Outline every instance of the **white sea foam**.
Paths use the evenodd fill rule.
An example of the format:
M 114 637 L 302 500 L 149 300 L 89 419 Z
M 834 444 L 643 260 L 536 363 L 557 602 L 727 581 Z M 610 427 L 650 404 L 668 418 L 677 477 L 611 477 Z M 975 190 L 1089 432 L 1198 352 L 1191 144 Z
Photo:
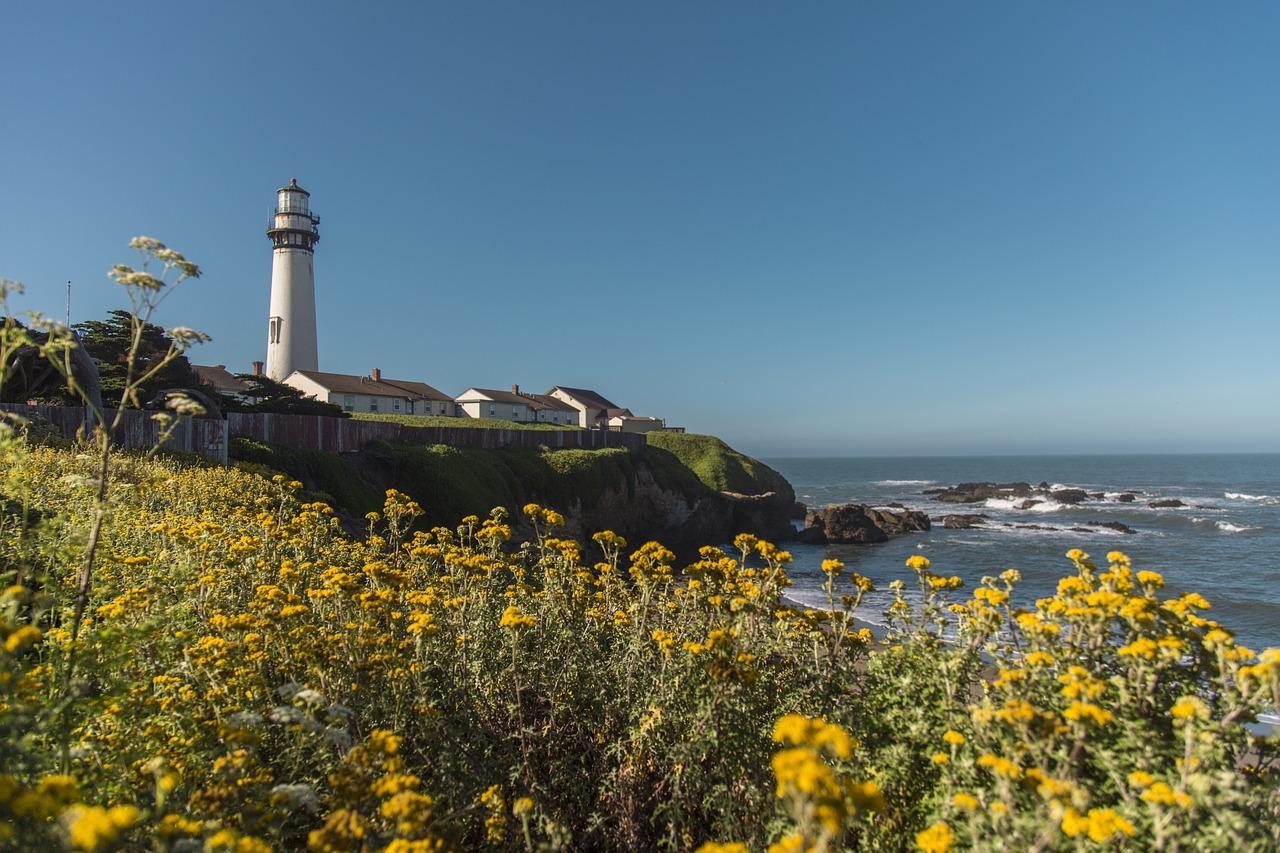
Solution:
M 934 480 L 904 479 L 886 479 L 884 480 L 878 480 L 874 482 L 875 485 L 888 486 L 929 485 L 937 482 Z
M 1057 512 L 1066 509 L 1066 505 L 1051 500 L 1035 499 L 1017 497 L 1015 498 L 988 498 L 983 506 L 990 509 L 1011 510 L 1044 513 Z M 1039 500 L 1040 502 L 1031 506 L 1026 510 L 1020 510 L 1021 505 L 1028 500 Z
M 1242 525 L 1238 525 L 1230 522 L 1222 521 L 1216 521 L 1216 527 L 1224 532 L 1231 533 L 1254 531 L 1259 530 L 1259 527 Z
M 1269 495 L 1253 495 L 1245 493 L 1225 492 L 1224 497 L 1228 499 L 1250 501 L 1269 504 L 1280 502 L 1280 497 Z

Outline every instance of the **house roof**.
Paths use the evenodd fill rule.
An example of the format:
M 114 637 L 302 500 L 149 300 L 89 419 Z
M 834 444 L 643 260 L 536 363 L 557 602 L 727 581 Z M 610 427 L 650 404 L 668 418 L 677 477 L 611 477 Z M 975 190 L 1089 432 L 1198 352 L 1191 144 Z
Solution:
M 490 401 L 531 406 L 533 402 L 523 395 L 508 391 L 480 388 L 469 388 L 456 398 L 460 401 L 467 399 L 472 392 Z
M 639 416 L 633 415 L 628 412 L 627 414 L 610 415 L 609 420 L 618 419 L 624 421 L 637 421 L 661 423 L 663 419 L 650 416 Z
M 226 365 L 198 365 L 192 364 L 191 368 L 202 383 L 212 386 L 218 393 L 242 393 L 249 390 L 249 385 L 227 370 Z
M 621 408 L 593 390 L 573 388 L 565 386 L 555 386 L 547 392 L 548 396 L 558 389 L 586 407 L 607 410 Z
M 440 391 L 424 383 L 406 380 L 382 378 L 376 381 L 369 376 L 361 376 L 313 371 L 300 371 L 294 371 L 333 393 L 374 395 L 417 400 L 422 399 L 438 401 L 452 402 L 452 398 Z
M 550 409 L 577 414 L 577 410 L 566 402 L 557 398 L 548 395 L 536 394 L 523 394 L 521 395 L 530 399 L 532 407 L 536 409 Z
M 576 413 L 576 409 L 559 399 L 545 395 L 480 388 L 470 388 L 458 397 L 457 401 L 463 401 L 473 394 L 478 395 L 490 401 L 519 405 L 524 405 L 534 410 L 554 410 Z

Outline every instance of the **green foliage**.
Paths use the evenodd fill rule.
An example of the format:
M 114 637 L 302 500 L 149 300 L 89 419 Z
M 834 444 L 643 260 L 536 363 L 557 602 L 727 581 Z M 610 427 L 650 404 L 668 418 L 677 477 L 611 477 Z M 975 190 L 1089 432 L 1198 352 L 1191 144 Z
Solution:
M 75 324 L 74 328 L 79 332 L 82 346 L 98 363 L 103 399 L 112 405 L 119 401 L 124 390 L 128 368 L 127 359 L 133 336 L 132 317 L 129 311 L 112 310 L 105 320 L 93 320 Z M 135 390 L 137 398 L 144 403 L 149 402 L 161 389 L 200 389 L 202 385 L 185 355 L 176 355 L 153 376 L 139 384 Z M 134 375 L 146 374 L 153 366 L 164 361 L 174 342 L 165 329 L 152 323 L 143 323 Z
M 360 515 L 379 506 L 382 498 L 381 492 L 367 482 L 348 457 L 327 452 L 289 448 L 236 436 L 230 441 L 229 456 L 239 464 L 254 466 L 248 469 L 258 473 L 281 472 L 307 484 L 316 498 L 328 501 L 351 514 Z
M 346 455 L 296 450 L 238 438 L 231 441 L 231 457 L 281 472 L 332 498 L 336 506 L 357 517 L 382 506 L 382 492 L 369 483 L 394 487 L 411 495 L 426 508 L 424 520 L 432 524 L 448 524 L 468 514 L 484 515 L 495 506 L 513 512 L 531 500 L 567 507 L 576 503 L 593 504 L 606 489 L 628 489 L 634 484 L 635 467 L 626 449 L 582 450 L 540 450 L 519 448 L 475 449 L 396 443 L 375 443 L 360 454 Z
M 226 394 L 222 398 L 224 411 L 313 415 L 335 417 L 349 417 L 340 406 L 307 396 L 301 390 L 274 380 L 264 375 L 248 374 L 236 375 L 250 387 L 243 394 L 251 399 L 247 402 Z
M 707 487 L 716 491 L 728 491 L 743 494 L 760 494 L 775 488 L 779 476 L 762 463 L 733 449 L 717 437 L 697 434 L 654 431 L 647 434 L 648 445 L 673 454 L 686 467 L 694 472 Z
M 0 830 L 30 849 L 197 849 L 259 851 L 274 849 L 695 849 L 705 841 L 742 842 L 747 850 L 1086 849 L 1091 842 L 1123 849 L 1275 849 L 1278 838 L 1276 742 L 1251 737 L 1243 724 L 1280 693 L 1280 650 L 1249 651 L 1211 619 L 1201 596 L 1163 594 L 1163 579 L 1115 551 L 1104 568 L 1077 551 L 1057 593 L 1025 609 L 1010 604 L 1020 576 L 1011 570 L 966 592 L 960 579 L 933 574 L 922 556 L 909 561 L 917 582 L 890 588 L 887 635 L 879 643 L 855 621 L 871 582 L 826 562 L 831 611 L 797 610 L 786 603 L 788 553 L 748 535 L 736 538 L 731 554 L 712 546 L 684 567 L 658 543 L 631 546 L 605 531 L 593 537 L 604 558 L 583 559 L 582 545 L 558 537 L 562 515 L 532 504 L 520 509 L 532 541 L 520 548 L 505 511 L 426 531 L 417 522 L 423 507 L 395 490 L 369 518 L 369 536 L 348 537 L 325 505 L 305 502 L 287 478 L 126 454 L 116 458 L 117 497 L 103 533 L 111 548 L 102 560 L 65 715 L 47 712 L 66 667 L 77 539 L 95 505 L 84 481 L 97 469 L 73 451 L 31 446 L 3 435 L 0 486 L 34 521 L 0 523 L 0 559 L 8 572 L 0 596 Z M 476 501 L 541 467 L 567 479 L 593 476 L 607 463 L 584 453 L 485 466 L 454 449 L 387 447 L 387 462 L 478 473 Z

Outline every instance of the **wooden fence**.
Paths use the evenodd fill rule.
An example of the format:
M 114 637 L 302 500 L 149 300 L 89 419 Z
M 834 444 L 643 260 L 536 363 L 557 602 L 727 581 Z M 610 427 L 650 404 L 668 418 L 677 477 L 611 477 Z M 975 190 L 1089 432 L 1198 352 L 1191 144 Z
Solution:
M 228 413 L 230 436 L 248 438 L 292 448 L 343 452 L 358 451 L 372 442 L 383 441 L 430 445 L 438 444 L 461 448 L 488 449 L 507 447 L 566 449 L 624 448 L 636 453 L 646 445 L 647 439 L 640 434 L 578 429 L 566 430 L 500 429 L 462 427 L 412 427 L 403 423 L 304 415 L 239 413 Z
M 199 455 L 214 462 L 226 464 L 228 460 L 228 433 L 226 421 L 215 419 L 181 417 L 165 443 L 165 448 Z M 0 409 L 26 418 L 45 421 L 60 431 L 64 437 L 73 438 L 91 433 L 95 425 L 90 410 L 84 407 L 14 404 L 0 404 Z M 161 427 L 152 417 L 152 411 L 125 410 L 119 426 L 112 435 L 113 441 L 117 446 L 127 449 L 150 449 L 159 443 Z M 107 409 L 104 416 L 108 424 L 114 421 L 117 410 Z
M 644 435 L 596 430 L 545 430 L 454 427 L 413 427 L 398 423 L 305 415 L 244 413 L 229 413 L 226 420 L 182 417 L 164 447 L 198 455 L 224 465 L 228 460 L 228 444 L 232 437 L 243 437 L 292 448 L 340 453 L 359 451 L 372 442 L 383 441 L 477 449 L 493 449 L 505 447 L 568 449 L 622 448 L 638 453 L 647 443 Z M 69 438 L 92 431 L 92 420 L 86 408 L 42 405 L 0 404 L 0 409 L 47 422 Z M 152 448 L 159 442 L 160 427 L 151 417 L 154 412 L 127 410 L 112 440 L 125 449 Z M 106 410 L 108 423 L 115 417 L 115 410 Z

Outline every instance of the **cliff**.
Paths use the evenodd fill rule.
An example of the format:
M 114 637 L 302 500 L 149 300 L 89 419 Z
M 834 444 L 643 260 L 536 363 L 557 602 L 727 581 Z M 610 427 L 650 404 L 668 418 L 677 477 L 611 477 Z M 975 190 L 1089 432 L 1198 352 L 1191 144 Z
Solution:
M 375 443 L 356 453 L 336 454 L 285 448 L 242 439 L 232 441 L 231 455 L 238 465 L 265 473 L 279 471 L 297 479 L 318 497 L 336 506 L 353 530 L 363 526 L 362 515 L 381 506 L 386 488 L 407 492 L 425 508 L 425 524 L 452 526 L 467 514 L 485 515 L 494 506 L 506 507 L 518 522 L 520 506 L 532 501 L 557 509 L 566 516 L 566 535 L 585 540 L 598 530 L 612 529 L 635 544 L 655 538 L 680 551 L 711 542 L 728 542 L 737 532 L 750 532 L 777 540 L 790 538 L 794 531 L 789 520 L 795 493 L 782 475 L 711 436 L 653 434 L 643 451 L 605 450 L 463 449 L 440 445 Z

